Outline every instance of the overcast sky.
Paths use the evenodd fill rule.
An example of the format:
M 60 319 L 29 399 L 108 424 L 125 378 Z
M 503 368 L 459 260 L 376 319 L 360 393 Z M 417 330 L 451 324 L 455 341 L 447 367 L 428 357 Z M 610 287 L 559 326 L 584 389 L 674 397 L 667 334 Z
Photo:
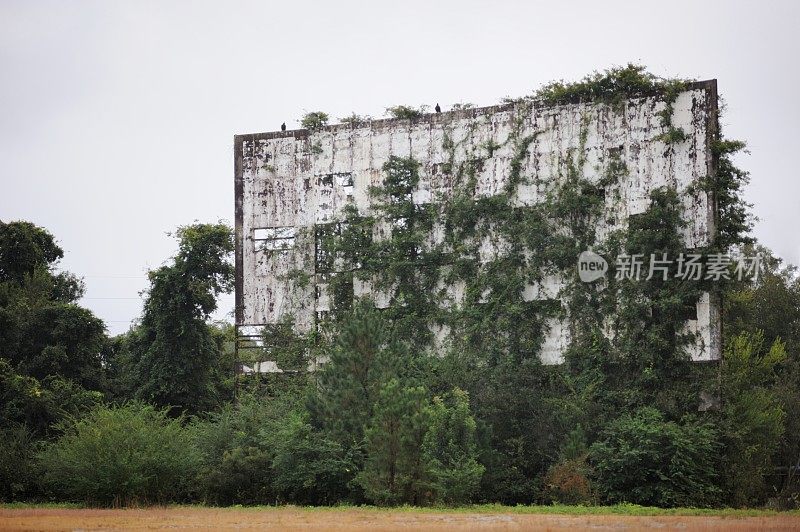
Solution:
M 175 241 L 165 233 L 191 221 L 233 220 L 233 134 L 276 130 L 284 120 L 291 129 L 306 110 L 324 110 L 336 118 L 353 113 L 381 116 L 387 106 L 464 102 L 490 106 L 505 96 L 522 96 L 551 79 L 576 79 L 591 71 L 633 61 L 646 64 L 656 75 L 716 79 L 728 107 L 722 123 L 727 136 L 748 141 L 751 153 L 737 160 L 753 177 L 746 195 L 759 219 L 754 235 L 786 260 L 800 263 L 800 180 L 798 176 L 800 110 L 798 62 L 799 2 L 642 2 L 498 1 L 280 2 L 0 1 L 0 220 L 29 220 L 52 231 L 67 254 L 60 266 L 85 278 L 88 291 L 83 303 L 105 320 L 111 333 L 123 332 L 142 310 L 138 292 L 146 287 L 145 271 L 159 265 L 175 251 Z M 224 311 L 232 309 L 232 295 L 223 300 Z

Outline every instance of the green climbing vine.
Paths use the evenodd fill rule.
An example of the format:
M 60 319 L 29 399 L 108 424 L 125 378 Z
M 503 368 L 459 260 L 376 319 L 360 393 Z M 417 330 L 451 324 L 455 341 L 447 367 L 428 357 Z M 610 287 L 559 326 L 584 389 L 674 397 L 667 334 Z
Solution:
M 666 157 L 688 138 L 676 119 L 677 98 L 692 86 L 690 81 L 657 78 L 635 64 L 588 76 L 576 83 L 553 82 L 530 96 L 505 102 L 509 120 L 501 125 L 503 134 L 484 134 L 498 129 L 478 111 L 459 127 L 443 119 L 440 157 L 426 168 L 413 158 L 390 157 L 381 168 L 380 184 L 369 189 L 369 208 L 360 210 L 354 201 L 343 208 L 336 222 L 315 226 L 315 286 L 331 310 L 318 313 L 316 330 L 293 339 L 290 322 L 265 330 L 264 348 L 292 368 L 330 356 L 335 336 L 353 324 L 364 307 L 377 307 L 388 330 L 387 345 L 402 346 L 402 369 L 437 394 L 457 388 L 468 393 L 485 471 L 483 491 L 507 502 L 527 501 L 561 471 L 573 471 L 589 485 L 592 464 L 589 449 L 623 413 L 652 407 L 671 425 L 697 414 L 701 395 L 717 390 L 717 365 L 691 363 L 690 353 L 697 343 L 698 301 L 708 293 L 717 298 L 725 284 L 679 277 L 674 260 L 662 275 L 648 276 L 652 257 L 718 253 L 747 242 L 750 219 L 740 195 L 748 175 L 735 167 L 731 157 L 745 146 L 735 141 L 713 140 L 709 175 L 681 190 L 669 185 L 654 190 L 634 215 L 629 201 L 629 146 L 597 144 L 598 116 L 628 120 L 631 99 L 644 98 L 656 121 L 655 140 L 666 145 Z M 696 202 L 708 201 L 720 213 L 707 246 L 689 250 L 684 236 L 692 229 L 682 217 L 689 196 Z M 581 282 L 576 269 L 576 258 L 588 249 L 606 259 L 612 271 L 596 283 Z M 617 261 L 639 255 L 643 277 L 637 280 L 614 275 Z M 569 112 L 569 134 L 555 139 L 546 130 Z M 399 106 L 388 111 L 395 118 L 417 120 L 425 110 Z M 311 276 L 298 269 L 286 275 L 297 287 L 307 287 Z M 488 168 L 503 169 L 501 182 L 485 182 Z M 563 354 L 564 364 L 547 365 L 542 357 Z M 347 120 L 353 128 L 364 121 L 355 115 Z
M 638 283 L 610 276 L 601 286 L 579 282 L 575 269 L 577 255 L 588 248 L 602 254 L 612 265 L 620 254 L 643 254 L 642 270 L 647 271 L 651 254 L 675 257 L 689 251 L 682 242 L 684 228 L 678 192 L 670 187 L 652 191 L 649 209 L 623 223 L 617 220 L 621 181 L 629 174 L 621 149 L 610 148 L 597 166 L 591 169 L 587 149 L 591 110 L 579 118 L 578 144 L 550 162 L 557 175 L 547 181 L 526 172 L 540 133 L 525 124 L 535 106 L 591 101 L 610 105 L 613 112 L 621 112 L 627 98 L 656 96 L 663 107 L 657 114 L 665 131 L 657 138 L 668 144 L 685 140 L 685 132 L 672 123 L 675 101 L 691 82 L 658 78 L 635 64 L 591 75 L 573 84 L 549 83 L 532 96 L 511 102 L 511 130 L 506 138 L 471 142 L 481 124 L 478 116 L 457 133 L 445 124 L 442 141 L 443 161 L 431 170 L 449 177 L 453 186 L 422 204 L 413 199 L 422 177 L 419 161 L 392 156 L 383 167 L 383 183 L 370 189 L 372 212 L 363 214 L 352 204 L 345 208 L 339 222 L 317 226 L 317 270 L 330 295 L 331 313 L 324 319 L 331 327 L 347 317 L 358 295 L 369 295 L 394 325 L 398 335 L 420 350 L 441 354 L 452 351 L 490 363 L 502 360 L 537 360 L 552 318 L 570 324 L 566 371 L 585 371 L 588 359 L 593 371 L 633 375 L 649 393 L 619 398 L 620 404 L 641 404 L 655 399 L 668 372 L 688 371 L 680 362 L 688 359 L 687 349 L 696 338 L 684 326 L 702 291 L 711 289 L 700 281 L 666 283 L 656 278 Z M 707 191 L 714 196 L 726 221 L 719 224 L 714 249 L 722 249 L 742 240 L 748 221 L 738 194 L 747 175 L 733 167 L 729 155 L 743 147 L 737 142 L 716 142 L 717 175 L 699 181 L 687 194 Z M 501 188 L 491 194 L 479 193 L 479 178 L 485 165 L 499 155 L 507 158 L 509 171 Z M 389 111 L 394 117 L 417 118 L 419 110 L 399 106 Z M 536 188 L 537 200 L 519 201 L 520 187 Z M 603 236 L 596 231 L 603 225 L 610 228 Z

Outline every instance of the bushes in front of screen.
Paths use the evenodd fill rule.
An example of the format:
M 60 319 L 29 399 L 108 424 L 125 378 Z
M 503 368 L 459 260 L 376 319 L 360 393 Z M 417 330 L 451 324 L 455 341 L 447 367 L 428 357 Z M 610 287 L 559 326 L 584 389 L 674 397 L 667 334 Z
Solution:
M 191 479 L 199 461 L 188 431 L 183 427 L 181 418 L 175 419 L 168 417 L 167 412 L 141 402 L 131 402 L 120 406 L 99 406 L 81 419 L 63 426 L 64 433 L 40 452 L 38 458 L 41 482 L 47 491 L 55 495 L 61 500 L 79 501 L 91 504 L 121 506 L 186 500 L 192 491 Z

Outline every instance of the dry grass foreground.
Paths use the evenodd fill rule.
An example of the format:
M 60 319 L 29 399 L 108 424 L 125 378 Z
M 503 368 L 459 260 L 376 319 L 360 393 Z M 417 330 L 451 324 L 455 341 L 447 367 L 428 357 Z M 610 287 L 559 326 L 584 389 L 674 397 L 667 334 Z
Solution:
M 445 509 L 305 508 L 292 507 L 216 508 L 185 506 L 132 509 L 98 509 L 0 506 L 0 530 L 149 530 L 167 528 L 204 529 L 318 530 L 333 531 L 356 530 L 508 530 L 595 529 L 606 530 L 656 528 L 668 530 L 800 530 L 800 512 L 780 513 L 749 511 L 728 511 L 713 512 L 690 510 L 667 511 L 637 507 L 631 509 L 544 507 L 478 507 L 449 510 Z

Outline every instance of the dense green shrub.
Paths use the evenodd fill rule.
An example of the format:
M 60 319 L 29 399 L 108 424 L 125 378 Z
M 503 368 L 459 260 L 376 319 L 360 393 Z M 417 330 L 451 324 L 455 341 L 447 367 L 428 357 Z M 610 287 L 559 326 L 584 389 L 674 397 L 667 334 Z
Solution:
M 710 506 L 719 502 L 720 492 L 718 470 L 721 450 L 718 432 L 712 425 L 689 418 L 680 423 L 666 420 L 657 409 L 644 407 L 632 414 L 624 414 L 610 424 L 601 437 L 590 449 L 590 460 L 594 469 L 596 486 L 605 501 L 610 503 L 625 502 L 656 506 Z
M 102 400 L 102 394 L 95 391 L 88 391 L 72 381 L 56 376 L 47 377 L 41 381 L 35 378 L 18 373 L 6 359 L 0 357 L 0 419 L 5 427 L 9 427 L 18 424 L 24 425 L 31 435 L 38 439 L 52 435 L 57 429 L 56 424 L 64 418 L 77 416 L 97 405 Z
M 24 424 L 12 424 L 0 427 L 0 479 L 0 501 L 16 501 L 30 495 L 35 485 L 35 471 L 33 471 L 33 462 L 36 446 L 36 440 Z
M 272 486 L 279 499 L 285 502 L 304 504 L 333 504 L 347 499 L 349 494 L 347 483 L 353 476 L 355 468 L 351 455 L 347 453 L 339 443 L 312 428 L 305 412 L 291 412 L 275 430 L 260 435 L 268 442 L 273 453 L 271 464 L 272 476 Z
M 463 504 L 469 502 L 477 490 L 485 468 L 477 459 L 476 423 L 470 411 L 468 394 L 457 387 L 450 393 L 442 397 L 434 397 L 428 413 L 428 429 L 424 439 L 423 450 L 431 478 L 435 499 L 450 504 Z
M 582 425 L 578 424 L 566 437 L 561 447 L 558 460 L 550 466 L 543 478 L 542 485 L 541 501 L 547 503 L 574 504 L 587 504 L 594 503 L 596 498 L 595 490 L 591 480 L 592 471 L 588 461 L 587 435 Z
M 232 290 L 234 269 L 229 259 L 234 247 L 232 229 L 223 223 L 211 224 L 195 224 L 179 227 L 176 234 L 179 241 L 179 249 L 173 260 L 148 273 L 150 287 L 145 297 L 141 323 L 129 334 L 128 351 L 120 360 L 127 366 L 120 369 L 128 374 L 128 384 L 134 393 L 134 398 L 164 407 L 170 407 L 173 414 L 187 413 L 198 414 L 215 409 L 220 403 L 220 380 L 218 361 L 225 356 L 218 341 L 208 324 L 211 314 L 217 309 L 217 297 Z
M 134 402 L 114 407 L 100 406 L 85 417 L 66 427 L 63 435 L 43 449 L 37 458 L 43 484 L 60 498 L 102 505 L 122 505 L 176 501 L 183 500 L 189 489 L 189 482 L 197 462 L 188 433 L 182 426 L 180 419 L 170 419 L 166 412 L 142 403 Z
M 724 354 L 725 363 L 722 369 L 722 389 L 723 393 L 722 422 L 724 429 L 725 457 L 725 476 L 729 498 L 736 506 L 763 502 L 768 493 L 765 478 L 772 468 L 771 460 L 779 447 L 784 429 L 785 415 L 778 392 L 774 386 L 779 365 L 786 360 L 785 345 L 777 339 L 768 349 L 765 344 L 763 333 L 759 332 L 754 334 L 743 333 L 731 339 Z
M 427 110 L 427 106 L 421 106 L 417 108 L 405 105 L 398 105 L 386 108 L 386 113 L 393 118 L 398 119 L 415 119 L 424 115 Z
M 206 420 L 197 422 L 192 426 L 193 440 L 200 458 L 197 477 L 197 492 L 204 501 L 220 504 L 260 504 L 276 502 L 286 502 L 306 504 L 332 504 L 346 498 L 348 494 L 347 483 L 355 473 L 355 467 L 347 454 L 340 444 L 311 427 L 297 397 L 285 396 L 266 398 L 244 395 L 236 405 L 229 405 Z
M 658 77 L 646 71 L 644 66 L 630 63 L 623 67 L 614 67 L 601 72 L 595 72 L 576 82 L 553 81 L 536 90 L 534 97 L 550 102 L 600 101 L 610 103 L 618 103 L 624 98 L 645 94 L 659 89 L 676 91 L 685 87 L 688 82 L 684 80 L 669 80 Z
M 261 401 L 251 396 L 243 396 L 238 404 L 229 404 L 219 412 L 212 415 L 208 420 L 199 422 L 192 426 L 193 440 L 200 459 L 197 477 L 197 491 L 204 501 L 220 504 L 261 504 L 274 501 L 276 495 L 271 488 L 271 463 L 273 455 L 262 435 L 269 433 L 277 427 L 287 405 L 282 400 Z
M 59 434 L 59 422 L 87 411 L 101 401 L 102 395 L 98 392 L 88 391 L 72 381 L 56 376 L 49 376 L 41 381 L 33 377 L 19 374 L 6 359 L 0 357 L 0 500 L 11 501 L 38 495 L 34 461 L 35 455 L 43 440 Z

